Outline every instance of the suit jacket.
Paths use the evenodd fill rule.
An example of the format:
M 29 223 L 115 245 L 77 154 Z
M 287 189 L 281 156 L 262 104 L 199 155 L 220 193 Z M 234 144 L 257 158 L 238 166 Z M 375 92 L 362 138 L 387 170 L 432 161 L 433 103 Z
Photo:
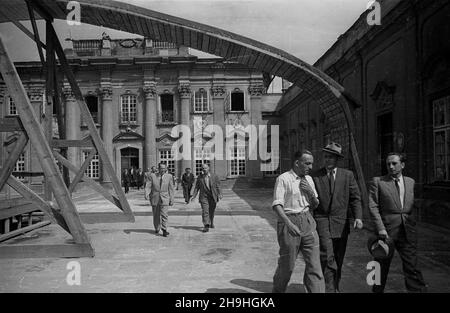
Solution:
M 161 183 L 161 176 L 152 173 L 148 176 L 148 180 L 145 187 L 145 192 L 149 197 L 150 202 L 153 207 L 161 203 L 161 205 L 170 205 L 174 200 L 174 189 L 173 178 L 171 174 L 166 173 L 164 174 Z
M 122 175 L 122 182 L 124 186 L 127 185 L 129 185 L 131 182 L 131 177 L 130 173 L 127 173 L 123 172 Z
M 191 172 L 189 175 L 186 173 L 185 172 L 182 176 L 182 185 L 185 186 L 193 185 L 195 178 L 193 174 Z
M 200 192 L 199 197 L 199 201 L 206 200 L 208 199 L 208 197 L 212 198 L 216 203 L 219 202 L 219 196 L 221 196 L 220 181 L 217 175 L 210 172 L 210 176 L 209 180 L 210 184 L 210 188 L 206 186 L 205 179 L 203 175 L 199 177 L 198 177 L 194 191 L 193 195 L 196 195 L 198 191 Z
M 334 192 L 330 195 L 330 186 L 326 168 L 323 168 L 312 175 L 319 198 L 319 206 L 315 209 L 313 214 L 317 222 L 317 229 L 319 234 L 329 231 L 332 238 L 339 238 L 349 232 L 349 219 L 352 215 L 356 219 L 362 219 L 362 209 L 360 191 L 356 181 L 352 172 L 348 170 L 340 168 L 336 168 L 336 173 L 334 183 Z
M 396 188 L 395 183 L 391 177 L 388 175 L 381 177 L 374 177 L 371 182 L 369 189 L 369 210 L 377 231 L 386 230 L 390 236 L 395 238 L 401 225 L 405 226 L 406 233 L 415 232 L 414 227 L 416 223 L 413 213 L 414 205 L 414 189 L 415 181 L 409 177 L 403 176 L 405 189 L 404 200 L 404 204 L 402 209 L 399 195 Z

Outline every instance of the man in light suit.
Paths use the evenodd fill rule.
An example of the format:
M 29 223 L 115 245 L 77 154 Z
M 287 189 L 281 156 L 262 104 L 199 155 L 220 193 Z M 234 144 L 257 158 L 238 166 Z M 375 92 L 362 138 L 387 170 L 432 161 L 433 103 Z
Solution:
M 152 207 L 153 221 L 155 230 L 155 234 L 159 234 L 161 228 L 165 238 L 170 234 L 167 230 L 168 226 L 168 214 L 169 206 L 172 206 L 174 201 L 174 187 L 172 175 L 167 173 L 167 169 L 166 164 L 160 163 L 158 173 L 151 173 L 145 187 L 145 198 L 149 198 Z
M 314 211 L 314 215 L 317 225 L 317 229 L 320 241 L 320 256 L 322 269 L 325 279 L 326 292 L 330 293 L 339 292 L 339 285 L 341 276 L 341 272 L 347 244 L 348 237 L 350 230 L 350 218 L 352 214 L 355 220 L 353 224 L 354 228 L 362 229 L 363 225 L 362 220 L 362 209 L 360 191 L 352 171 L 337 167 L 338 160 L 343 158 L 342 148 L 338 143 L 332 142 L 323 149 L 325 166 L 312 175 L 320 203 Z
M 203 231 L 205 233 L 209 231 L 209 228 L 215 228 L 214 223 L 214 216 L 217 203 L 222 197 L 220 186 L 220 182 L 218 176 L 210 172 L 209 165 L 203 163 L 202 168 L 202 174 L 197 180 L 192 199 L 196 197 L 197 193 L 200 192 L 199 201 L 201 205 L 202 211 L 202 218 L 204 226 Z
M 401 175 L 405 165 L 405 159 L 403 155 L 398 153 L 390 153 L 387 157 L 386 162 L 388 173 L 386 176 L 373 178 L 370 186 L 369 201 L 369 210 L 376 227 L 377 235 L 381 238 L 392 241 L 402 260 L 405 283 L 406 287 L 409 292 L 426 292 L 427 288 L 421 273 L 417 266 L 417 237 L 416 222 L 412 214 L 414 206 L 414 186 L 415 182 L 412 178 Z M 375 259 L 380 265 L 381 270 L 380 285 L 373 285 L 373 292 L 382 293 L 384 290 L 392 257 L 384 259 Z

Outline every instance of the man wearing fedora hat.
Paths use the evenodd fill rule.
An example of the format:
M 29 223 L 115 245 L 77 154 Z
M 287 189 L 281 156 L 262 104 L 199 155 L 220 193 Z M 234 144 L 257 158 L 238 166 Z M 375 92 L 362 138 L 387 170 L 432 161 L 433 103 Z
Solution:
M 337 167 L 338 161 L 344 157 L 342 153 L 342 148 L 338 143 L 332 142 L 323 149 L 323 155 L 325 166 L 312 175 L 319 198 L 319 206 L 314 210 L 314 215 L 317 225 L 317 229 L 320 241 L 320 254 L 321 264 L 325 280 L 326 292 L 339 292 L 339 286 L 341 275 L 341 271 L 346 250 L 347 242 L 350 229 L 350 219 L 352 215 L 355 220 L 353 224 L 354 228 L 360 229 L 363 227 L 362 218 L 362 209 L 360 191 L 356 181 L 352 172 L 348 170 Z
M 375 261 L 380 262 L 380 285 L 373 285 L 373 292 L 381 293 L 384 291 L 389 269 L 393 254 L 393 247 L 397 250 L 402 260 L 406 287 L 409 292 L 425 292 L 427 288 L 421 273 L 417 266 L 417 239 L 416 222 L 412 214 L 414 205 L 414 186 L 415 182 L 412 178 L 401 175 L 405 166 L 405 159 L 403 155 L 398 153 L 389 153 L 386 160 L 388 175 L 381 177 L 376 177 L 372 179 L 369 190 L 369 210 L 376 227 L 377 236 L 393 243 L 391 252 L 386 258 L 380 258 L 375 255 Z

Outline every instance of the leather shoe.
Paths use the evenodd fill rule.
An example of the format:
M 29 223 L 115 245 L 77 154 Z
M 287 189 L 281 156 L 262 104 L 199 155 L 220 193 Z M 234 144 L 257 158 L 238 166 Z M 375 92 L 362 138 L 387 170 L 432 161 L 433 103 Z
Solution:
M 210 228 L 213 228 L 214 230 L 215 227 L 213 223 L 212 225 L 211 223 Z
M 209 232 L 209 227 L 207 226 L 205 226 L 202 231 L 202 232 L 207 233 L 205 232 Z
M 163 236 L 166 237 L 170 234 L 168 231 L 163 230 Z
M 159 235 L 160 230 L 155 230 L 155 235 Z

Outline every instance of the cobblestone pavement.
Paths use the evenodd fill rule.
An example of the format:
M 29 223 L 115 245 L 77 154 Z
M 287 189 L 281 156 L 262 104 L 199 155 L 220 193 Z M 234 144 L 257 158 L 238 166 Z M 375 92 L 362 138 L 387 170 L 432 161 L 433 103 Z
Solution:
M 169 211 L 170 236 L 166 238 L 153 234 L 151 210 L 141 191 L 132 190 L 127 196 L 136 217 L 136 223 L 114 222 L 115 217 L 120 217 L 120 212 L 100 196 L 90 192 L 74 195 L 75 200 L 93 244 L 96 254 L 94 258 L 67 259 L 56 258 L 38 259 L 0 259 L 0 292 L 205 292 L 209 293 L 228 292 L 270 292 L 272 288 L 272 278 L 277 264 L 278 250 L 275 228 L 276 219 L 270 207 L 272 194 L 270 189 L 224 190 L 224 199 L 219 203 L 215 220 L 216 228 L 205 234 L 201 232 L 201 213 L 198 201 L 185 206 L 181 190 L 177 191 L 175 204 Z M 450 230 L 419 224 L 419 245 L 420 265 L 431 292 L 450 292 Z M 342 292 L 370 292 L 370 287 L 366 284 L 367 264 L 371 259 L 366 249 L 367 231 L 353 231 L 350 237 L 343 271 Z M 52 225 L 11 241 L 11 243 L 31 244 L 64 243 L 71 239 L 58 226 Z M 403 279 L 400 260 L 396 253 L 390 273 L 386 292 L 404 292 Z M 68 261 L 79 261 L 81 268 L 81 286 L 69 286 L 65 280 L 69 272 L 66 268 Z M 304 264 L 300 256 L 287 292 L 304 292 L 302 281 Z

